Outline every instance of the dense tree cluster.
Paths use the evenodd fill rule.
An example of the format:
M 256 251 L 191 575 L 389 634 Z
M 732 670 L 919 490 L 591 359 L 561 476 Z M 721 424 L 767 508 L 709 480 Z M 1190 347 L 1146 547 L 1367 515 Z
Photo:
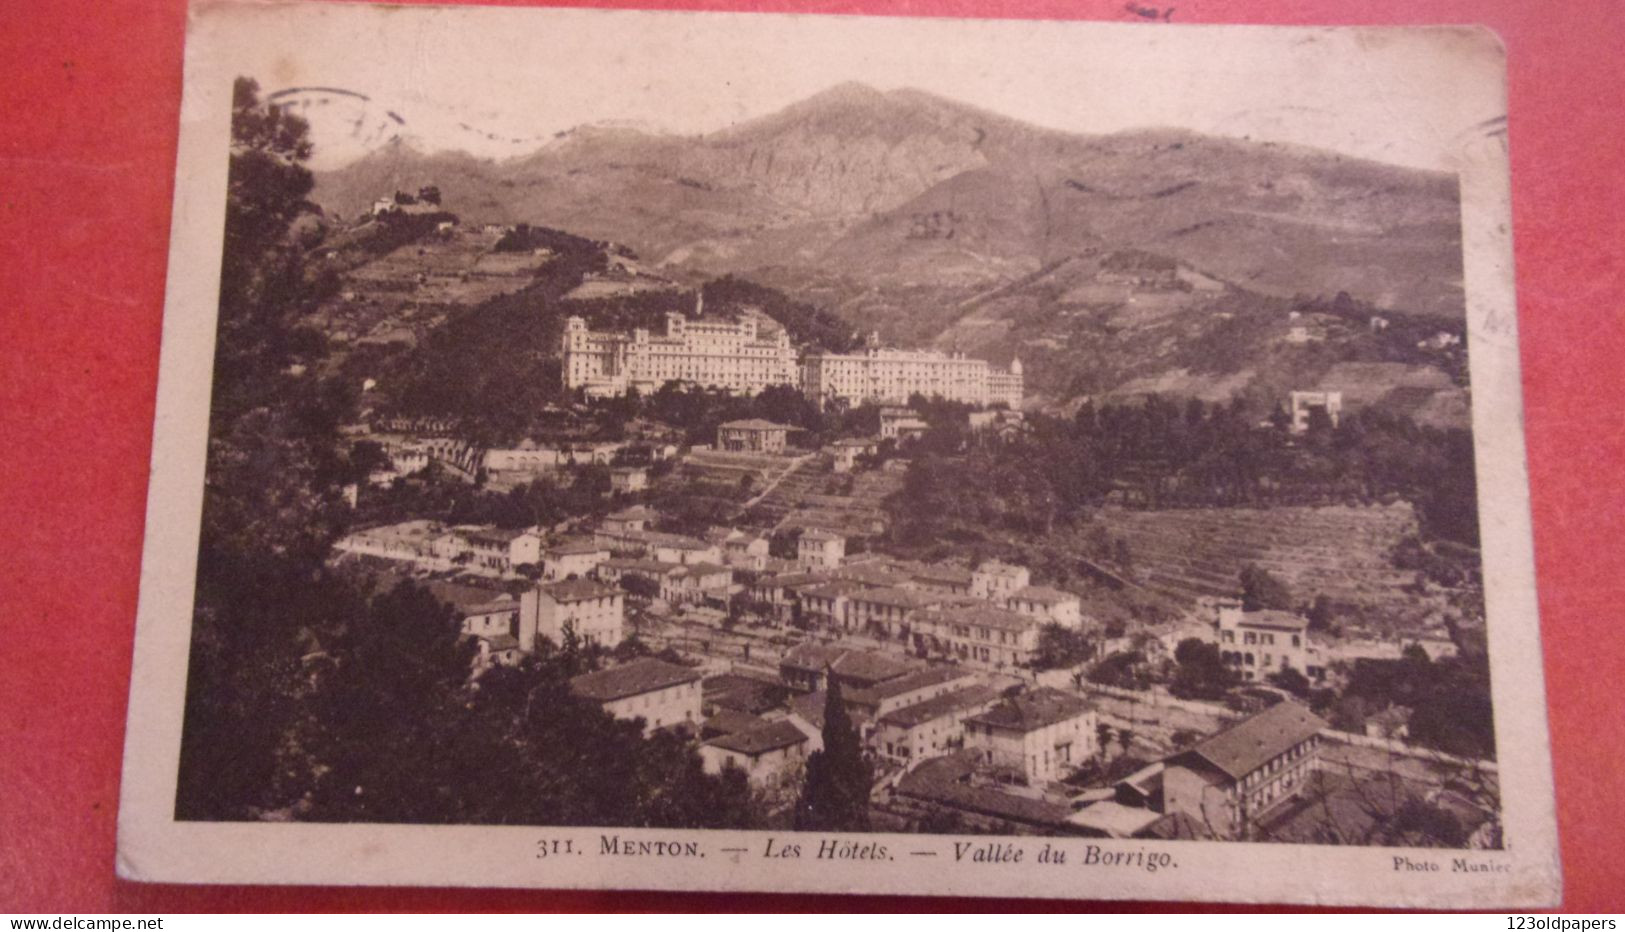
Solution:
M 542 651 L 518 668 L 494 668 L 470 685 L 471 646 L 444 604 L 408 583 L 381 592 L 324 564 L 329 542 L 345 527 L 337 484 L 377 465 L 377 450 L 340 451 L 335 421 L 346 400 L 327 383 L 282 374 L 290 333 L 307 296 L 298 253 L 288 245 L 288 227 L 301 213 L 310 178 L 299 163 L 310 154 L 302 123 L 260 100 L 253 82 L 236 86 L 216 383 L 176 803 L 177 817 L 192 820 L 301 819 L 351 821 L 745 827 L 760 820 L 743 774 L 709 775 L 683 739 L 665 734 L 644 738 L 639 723 L 617 720 L 570 692 L 569 677 L 595 664 L 597 655 L 568 633 L 559 649 Z M 546 513 L 548 489 L 532 486 L 511 495 L 516 522 Z
M 1212 407 L 1192 398 L 1182 407 L 1155 395 L 1139 403 L 1096 408 L 1087 402 L 1070 421 L 1030 415 L 1031 432 L 954 451 L 962 441 L 922 443 L 902 493 L 892 504 L 892 514 L 906 540 L 939 538 L 951 524 L 982 525 L 1036 533 L 1078 518 L 1108 499 L 1143 507 L 1255 506 L 1363 502 L 1396 495 L 1416 504 L 1428 535 L 1476 547 L 1478 531 L 1471 434 L 1421 427 L 1408 419 L 1372 409 L 1346 414 L 1335 428 L 1320 419 L 1303 435 L 1292 435 L 1282 425 L 1261 427 L 1242 402 Z

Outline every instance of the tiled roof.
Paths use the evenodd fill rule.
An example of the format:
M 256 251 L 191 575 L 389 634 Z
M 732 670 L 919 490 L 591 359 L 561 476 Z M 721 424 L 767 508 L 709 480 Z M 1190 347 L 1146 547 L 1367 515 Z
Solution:
M 968 779 L 975 767 L 973 752 L 966 751 L 924 761 L 903 777 L 896 788 L 899 793 L 997 817 L 1036 825 L 1063 826 L 1072 813 L 1069 807 L 1039 799 L 1007 793 L 993 787 L 973 785 Z
M 972 685 L 943 695 L 890 712 L 880 717 L 880 723 L 905 728 L 911 728 L 964 709 L 974 708 L 993 701 L 998 697 L 998 691 L 984 685 Z
M 845 694 L 849 701 L 857 703 L 877 702 L 923 689 L 971 678 L 976 674 L 953 665 L 939 665 L 912 671 L 901 676 L 890 679 L 865 689 L 851 691 Z
M 1070 601 L 1079 601 L 1079 596 L 1057 589 L 1044 586 L 1027 586 L 1010 594 L 1008 598 L 1012 600 L 1019 600 L 1050 605 L 1055 605 Z
M 849 563 L 831 571 L 831 574 L 838 578 L 874 587 L 895 587 L 908 582 L 910 577 L 899 574 L 885 566 L 872 563 Z
M 880 588 L 868 589 L 852 594 L 851 599 L 856 602 L 864 602 L 908 609 L 914 609 L 939 604 L 941 600 L 928 594 L 912 590 L 889 586 Z
M 624 572 L 645 573 L 653 575 L 667 575 L 683 568 L 682 564 L 657 561 L 622 558 L 612 558 L 602 562 L 599 567 Z
M 1078 696 L 1047 687 L 1041 687 L 1001 702 L 966 721 L 1002 729 L 1029 732 L 1077 717 L 1094 709 L 1093 704 Z
M 606 586 L 598 582 L 587 579 L 574 579 L 540 585 L 539 589 L 557 602 L 567 602 L 616 596 L 621 594 L 620 590 Z
M 858 583 L 846 581 L 834 581 L 811 586 L 797 590 L 802 596 L 815 598 L 832 599 L 849 596 L 866 591 L 864 586 Z
M 472 528 L 458 530 L 459 535 L 471 541 L 479 541 L 506 545 L 514 539 L 529 533 L 524 529 Z
M 544 551 L 544 556 L 562 556 L 606 552 L 607 548 L 589 539 L 581 539 L 561 542 L 548 548 Z
M 654 658 L 642 658 L 619 666 L 575 677 L 570 681 L 572 690 L 582 697 L 603 702 L 639 695 L 680 684 L 699 680 L 701 676 L 698 671 Z
M 801 540 L 818 541 L 836 541 L 845 539 L 842 535 L 826 530 L 815 528 L 810 528 L 803 531 L 800 537 Z
M 771 722 L 743 731 L 723 735 L 709 740 L 705 744 L 753 756 L 802 743 L 808 740 L 806 734 L 789 721 L 780 720 Z
M 920 666 L 913 662 L 835 645 L 804 643 L 788 651 L 781 661 L 781 667 L 822 673 L 827 666 L 839 676 L 863 682 L 876 683 L 904 675 Z
M 1239 780 L 1271 760 L 1330 726 L 1326 722 L 1298 703 L 1286 700 L 1245 720 L 1229 729 L 1213 736 L 1171 759 L 1194 755 L 1207 761 L 1233 779 Z
M 1307 619 L 1295 613 L 1277 610 L 1262 610 L 1258 611 L 1245 612 L 1241 615 L 1240 624 L 1252 627 L 1264 627 L 1291 630 L 1305 630 L 1308 625 Z
M 820 585 L 830 581 L 831 577 L 827 574 L 821 573 L 789 573 L 760 578 L 756 584 L 756 588 L 770 589 L 775 588 L 791 588 L 808 585 Z
M 702 723 L 702 734 L 723 735 L 750 730 L 766 724 L 766 720 L 744 711 L 725 707 L 719 709 Z
M 510 634 L 498 634 L 496 635 L 479 635 L 479 637 L 486 642 L 490 651 L 495 652 L 513 649 L 517 649 L 519 645 L 518 639 Z
M 657 511 L 642 505 L 638 505 L 614 512 L 607 516 L 608 520 L 624 521 L 631 520 L 654 520 L 660 517 Z
M 786 431 L 794 429 L 788 426 L 761 419 L 745 419 L 726 422 L 719 426 L 724 429 L 761 430 L 782 430 Z
M 503 592 L 446 581 L 432 581 L 425 586 L 435 598 L 451 606 L 461 616 L 486 613 L 496 611 L 517 610 L 518 602 Z
M 979 605 L 945 609 L 929 613 L 928 618 L 973 626 L 979 626 L 1020 632 L 1039 625 L 1040 621 L 1033 617 L 989 606 Z

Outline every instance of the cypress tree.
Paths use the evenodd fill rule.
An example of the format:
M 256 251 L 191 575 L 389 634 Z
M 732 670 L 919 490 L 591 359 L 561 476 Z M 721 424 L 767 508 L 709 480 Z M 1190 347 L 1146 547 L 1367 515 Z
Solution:
M 807 762 L 804 788 L 795 813 L 795 829 L 803 831 L 869 831 L 869 798 L 873 780 L 872 766 L 864 757 L 859 737 L 841 699 L 841 687 L 826 667 L 827 692 L 822 733 L 823 749 L 812 754 Z

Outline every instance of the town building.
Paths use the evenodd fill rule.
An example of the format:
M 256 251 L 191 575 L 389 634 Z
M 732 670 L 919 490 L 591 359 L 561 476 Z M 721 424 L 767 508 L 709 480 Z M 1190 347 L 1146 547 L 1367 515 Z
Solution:
M 787 446 L 787 437 L 790 427 L 761 419 L 747 419 L 727 422 L 718 426 L 716 449 L 720 451 L 765 454 L 782 454 Z
M 516 636 L 520 603 L 507 593 L 444 581 L 435 581 L 427 584 L 430 593 L 452 608 L 458 623 L 461 637 L 477 641 L 477 652 L 472 662 L 473 676 L 477 677 L 493 666 L 500 665 L 514 666 L 518 664 L 524 652 Z
M 835 442 L 830 448 L 832 471 L 838 473 L 850 472 L 855 468 L 858 458 L 866 455 L 873 456 L 878 452 L 878 443 L 875 439 L 847 438 Z
M 449 558 L 440 553 L 437 543 L 447 533 L 442 525 L 432 520 L 417 519 L 355 531 L 341 539 L 334 546 L 337 551 L 413 563 L 421 563 L 439 568 L 450 568 Z
M 935 592 L 951 596 L 970 596 L 972 592 L 974 574 L 969 570 L 959 567 L 942 564 L 919 564 L 906 567 L 913 586 L 924 591 Z
M 1217 639 L 1223 661 L 1248 681 L 1259 681 L 1290 667 L 1312 679 L 1317 679 L 1324 675 L 1323 663 L 1308 639 L 1306 618 L 1294 613 L 1276 610 L 1244 611 L 1239 600 L 1221 599 L 1215 601 Z
M 906 764 L 952 752 L 964 746 L 964 720 L 987 710 L 999 699 L 999 692 L 985 685 L 969 685 L 923 701 L 891 710 L 879 716 L 872 733 L 871 744 L 876 753 Z
M 657 511 L 642 505 L 637 505 L 608 514 L 599 525 L 603 531 L 613 534 L 624 534 L 630 532 L 641 532 L 646 531 L 650 523 L 659 520 L 660 515 Z
M 1317 766 L 1321 732 L 1328 724 L 1301 705 L 1287 699 L 1167 759 L 1161 777 L 1161 800 L 1165 814 L 1183 815 L 1206 827 L 1213 836 L 1231 840 L 1250 837 L 1251 827 L 1281 804 L 1301 796 Z
M 521 530 L 475 527 L 456 529 L 456 534 L 463 542 L 472 564 L 487 569 L 508 573 L 518 566 L 540 564 L 542 537 L 533 530 Z
M 979 754 L 984 763 L 1003 770 L 1031 787 L 1062 779 L 1081 763 L 1096 753 L 1097 712 L 1090 702 L 1076 695 L 1046 686 L 1002 700 L 986 710 L 964 720 L 965 748 Z
M 981 675 L 970 669 L 951 664 L 938 664 L 919 668 L 868 687 L 847 689 L 842 694 L 843 703 L 850 713 L 862 713 L 868 719 L 877 719 L 886 714 L 981 682 Z
M 924 435 L 929 429 L 929 424 L 918 415 L 913 409 L 905 407 L 888 407 L 880 408 L 878 415 L 878 430 L 880 438 L 900 441 L 913 439 Z
M 568 317 L 562 339 L 563 377 L 566 388 L 584 390 L 589 397 L 620 396 L 634 389 L 647 396 L 671 381 L 751 396 L 772 385 L 798 385 L 797 352 L 786 332 L 755 312 L 741 317 L 737 322 L 688 318 L 676 312 L 666 314 L 664 335 L 654 335 L 642 327 L 629 333 L 592 331 L 582 317 Z
M 1342 393 L 1334 391 L 1327 392 L 1317 391 L 1294 391 L 1289 394 L 1290 418 L 1290 429 L 1292 433 L 1300 434 L 1308 431 L 1313 411 L 1319 410 L 1326 415 L 1332 427 L 1339 426 L 1343 404 Z
M 718 564 L 722 559 L 721 550 L 717 545 L 693 538 L 680 535 L 660 534 L 651 536 L 649 540 L 648 554 L 656 561 L 687 565 Z
M 1000 404 L 1019 409 L 1023 395 L 1023 375 L 1020 361 L 1014 359 L 1007 370 L 996 369 L 983 360 L 966 357 L 963 353 L 883 348 L 872 334 L 867 347 L 855 353 L 812 352 L 804 356 L 801 363 L 801 384 L 804 395 L 822 407 L 837 402 L 853 407 L 868 402 L 902 405 L 914 394 L 983 406 Z
M 634 467 L 618 467 L 611 470 L 611 492 L 629 494 L 643 491 L 648 488 L 648 475 L 646 469 Z
M 600 581 L 625 588 L 626 579 L 633 578 L 645 580 L 655 587 L 656 592 L 665 588 L 665 581 L 668 576 L 683 569 L 682 564 L 663 563 L 656 561 L 619 558 L 611 558 L 599 564 L 595 570 L 595 575 Z
M 1025 567 L 996 560 L 989 560 L 978 565 L 971 575 L 971 594 L 979 598 L 1002 603 L 1017 591 L 1029 587 L 1031 583 L 1030 571 Z
M 834 580 L 794 589 L 795 603 L 798 607 L 802 624 L 808 627 L 830 631 L 845 630 L 850 615 L 849 601 L 852 596 L 865 591 L 866 587 L 859 583 L 840 580 Z
M 760 571 L 766 568 L 770 550 L 770 544 L 766 537 L 760 534 L 727 527 L 713 527 L 706 533 L 706 541 L 721 550 L 722 560 L 727 566 L 754 571 Z
M 1046 623 L 1053 623 L 1069 629 L 1079 629 L 1082 624 L 1081 601 L 1078 596 L 1061 590 L 1043 586 L 1027 586 L 1010 593 L 1004 600 L 1005 607 L 1015 612 L 1037 618 Z
M 770 787 L 794 778 L 810 752 L 809 736 L 792 721 L 780 719 L 773 721 L 763 721 L 751 727 L 719 735 L 703 742 L 698 749 L 706 773 L 719 774 L 728 768 L 736 768 L 744 773 L 753 786 Z
M 906 639 L 910 632 L 910 625 L 919 612 L 942 605 L 945 596 L 907 588 L 886 586 L 861 590 L 848 596 L 845 616 L 841 621 L 842 627 L 847 630 L 867 633 L 877 637 Z
M 609 549 L 589 538 L 562 542 L 546 549 L 542 554 L 542 579 L 546 581 L 559 581 L 574 577 L 584 578 L 592 574 L 595 568 L 610 557 Z
M 569 625 L 583 644 L 592 643 L 611 649 L 624 640 L 624 593 L 589 579 L 576 579 L 541 584 L 522 594 L 518 633 L 521 645 L 531 649 L 537 637 L 545 637 L 557 645 L 563 644 L 565 627 Z
M 797 542 L 797 558 L 799 563 L 808 570 L 815 571 L 831 570 L 839 567 L 845 556 L 846 541 L 843 536 L 832 532 L 815 528 L 808 528 L 801 533 Z
M 910 625 L 910 638 L 917 653 L 974 665 L 984 669 L 999 670 L 1030 665 L 1038 648 L 1040 621 L 1032 617 L 992 606 L 962 606 L 939 609 L 929 609 L 915 614 Z
M 802 692 L 814 692 L 826 689 L 828 677 L 832 677 L 845 689 L 868 689 L 886 681 L 898 678 L 920 668 L 920 664 L 890 655 L 844 647 L 839 645 L 805 642 L 789 650 L 780 661 L 780 674 L 787 687 Z
M 701 719 L 701 675 L 697 670 L 653 658 L 640 658 L 621 665 L 575 677 L 569 683 L 574 694 L 598 703 L 617 719 L 643 719 L 646 735 L 662 728 L 686 725 L 697 729 Z
M 697 563 L 677 565 L 672 571 L 663 575 L 660 581 L 660 597 L 670 605 L 696 604 L 709 600 L 727 600 L 733 581 L 733 571 L 727 567 L 713 564 Z

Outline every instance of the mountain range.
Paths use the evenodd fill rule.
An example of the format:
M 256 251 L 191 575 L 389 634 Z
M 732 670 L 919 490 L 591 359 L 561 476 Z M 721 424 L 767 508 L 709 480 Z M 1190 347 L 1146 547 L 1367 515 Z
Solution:
M 996 360 L 1068 343 L 1078 328 L 1100 327 L 1098 312 L 1127 297 L 1084 289 L 1104 258 L 1118 253 L 1169 261 L 1185 274 L 1266 299 L 1330 299 L 1342 292 L 1363 306 L 1459 324 L 1464 318 L 1458 188 L 1454 175 L 1392 166 L 1309 148 L 1163 128 L 1091 136 L 1040 127 L 916 90 L 881 90 L 845 83 L 772 114 L 699 136 L 666 135 L 626 126 L 581 126 L 526 156 L 491 162 L 459 153 L 426 153 L 395 141 L 340 169 L 318 174 L 314 199 L 331 213 L 355 215 L 380 195 L 437 184 L 449 208 L 468 221 L 540 224 L 626 245 L 672 278 L 696 280 L 732 272 L 772 285 L 900 342 L 972 348 Z M 1212 301 L 1190 301 L 1175 310 L 1198 315 L 1214 314 Z

